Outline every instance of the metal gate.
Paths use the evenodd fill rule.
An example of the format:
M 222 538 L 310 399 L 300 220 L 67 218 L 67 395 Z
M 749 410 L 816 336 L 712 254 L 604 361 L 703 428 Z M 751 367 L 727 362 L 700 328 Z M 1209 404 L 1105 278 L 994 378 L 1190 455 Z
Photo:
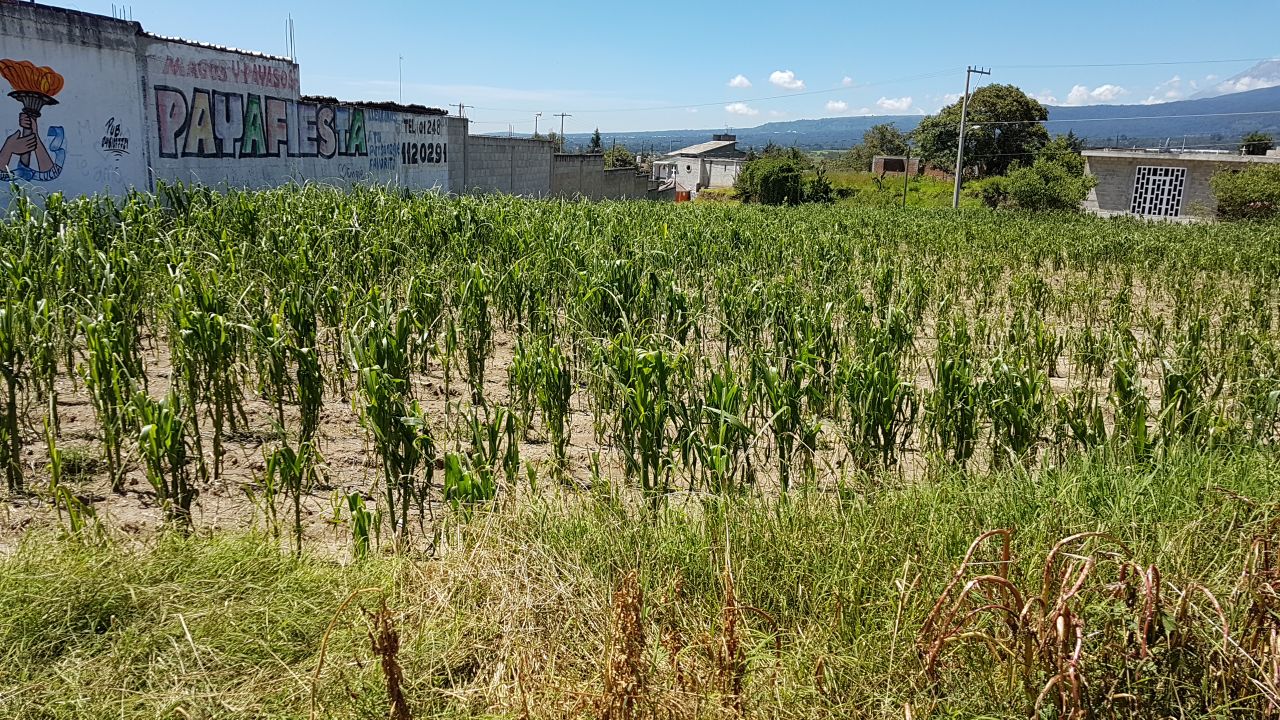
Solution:
M 1187 169 L 1179 167 L 1147 166 L 1138 166 L 1136 170 L 1130 213 L 1147 216 L 1178 217 L 1181 213 Z

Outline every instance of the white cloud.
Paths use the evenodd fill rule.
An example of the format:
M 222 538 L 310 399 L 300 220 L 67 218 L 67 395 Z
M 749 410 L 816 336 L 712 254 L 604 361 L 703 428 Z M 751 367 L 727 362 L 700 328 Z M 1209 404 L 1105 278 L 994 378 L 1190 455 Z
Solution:
M 1127 90 L 1120 86 L 1112 84 L 1104 84 L 1092 89 L 1082 85 L 1074 85 L 1067 97 L 1066 104 L 1077 106 L 1110 102 L 1124 95 L 1129 94 Z
M 736 115 L 751 116 L 758 115 L 759 111 L 742 102 L 735 102 L 725 106 L 725 111 Z
M 848 110 L 848 103 L 841 100 L 831 100 L 826 103 L 825 107 L 827 111 L 842 113 Z
M 1043 104 L 1050 105 L 1056 105 L 1059 101 L 1057 97 L 1049 90 L 1044 90 L 1039 93 L 1029 94 L 1032 98 Z
M 844 76 L 841 82 L 842 86 L 846 87 L 850 87 L 854 85 L 854 81 L 852 77 L 848 76 Z
M 1280 78 L 1272 77 L 1265 77 L 1245 76 L 1234 80 L 1221 83 L 1216 86 L 1216 90 L 1221 93 L 1233 93 L 1273 87 L 1280 85 Z
M 790 70 L 783 71 L 779 70 L 771 73 L 769 80 L 773 84 L 784 89 L 795 91 L 804 90 L 806 86 L 804 81 L 797 78 L 794 72 Z
M 728 82 L 728 86 L 732 88 L 743 89 L 751 88 L 752 84 L 748 78 L 741 74 L 738 74 Z
M 913 104 L 913 97 L 908 97 L 894 98 L 881 97 L 876 103 L 877 107 L 883 110 L 891 112 L 900 113 L 910 110 Z
M 778 118 L 786 117 L 790 114 L 785 111 L 775 110 L 770 110 L 768 116 Z
M 949 105 L 959 101 L 962 99 L 962 93 L 948 93 L 943 95 L 942 99 L 945 104 Z
M 699 112 L 699 108 L 686 108 L 687 112 L 691 113 L 695 113 L 695 114 Z

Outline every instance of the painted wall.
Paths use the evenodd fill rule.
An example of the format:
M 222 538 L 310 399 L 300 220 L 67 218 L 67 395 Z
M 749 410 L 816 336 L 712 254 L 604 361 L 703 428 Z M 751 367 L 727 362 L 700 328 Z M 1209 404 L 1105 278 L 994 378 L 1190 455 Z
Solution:
M 7 199 L 9 183 L 15 182 L 33 197 L 59 192 L 69 195 L 86 195 L 103 192 L 119 194 L 133 187 L 147 188 L 145 134 L 135 41 L 140 28 L 136 23 L 25 4 L 0 3 L 0 150 L 0 201 Z
M 552 192 L 552 144 L 546 141 L 468 135 L 467 119 L 402 106 L 305 97 L 300 94 L 299 65 L 287 59 L 150 35 L 139 24 L 57 7 L 0 1 L 0 69 L 17 98 L 0 101 L 0 181 L 0 206 L 7 202 L 10 180 L 30 194 L 122 194 L 131 188 L 154 189 L 156 181 L 196 182 L 214 186 L 265 188 L 292 182 L 320 182 L 344 186 L 354 183 L 389 183 L 419 189 L 546 196 Z M 632 196 L 634 180 L 615 173 L 602 175 L 595 192 L 603 197 Z

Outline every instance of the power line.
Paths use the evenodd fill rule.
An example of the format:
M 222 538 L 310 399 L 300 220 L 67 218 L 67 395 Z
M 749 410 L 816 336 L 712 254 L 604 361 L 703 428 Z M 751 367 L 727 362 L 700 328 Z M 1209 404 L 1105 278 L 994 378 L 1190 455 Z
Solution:
M 1136 120 L 1150 120 L 1217 117 L 1246 116 L 1280 114 L 1280 109 L 1275 110 L 1249 111 L 1217 113 L 1178 114 L 1139 116 L 1121 116 L 1094 118 L 1055 119 L 1037 120 L 981 121 L 971 123 L 975 127 L 986 125 L 1004 125 L 1050 123 L 1067 123 Z
M 730 98 L 721 100 L 696 103 L 596 109 L 575 109 L 571 113 L 618 113 L 645 112 L 710 107 L 738 102 L 763 102 L 789 98 L 821 95 L 947 76 L 960 70 L 953 67 L 909 76 L 879 81 L 836 86 L 820 89 L 744 98 Z M 1135 67 L 1216 64 L 1259 62 L 1272 59 L 1263 57 L 1248 58 L 1212 59 L 1107 63 L 1017 64 L 995 66 L 1001 69 L 1027 69 Z M 526 108 L 508 108 L 476 106 L 476 110 L 529 114 L 539 111 Z
M 1168 61 L 1109 63 L 1046 64 L 998 65 L 1002 69 L 1057 69 L 1082 68 L 1134 67 L 1217 64 L 1221 64 L 1268 61 L 1276 58 L 1257 58 L 1220 59 L 1206 60 Z
M 625 108 L 573 110 L 572 113 L 616 113 L 657 111 L 709 107 L 733 103 L 762 102 L 772 100 L 819 95 L 887 85 L 945 76 L 957 70 L 949 69 L 882 81 L 844 85 L 822 89 L 747 98 L 736 98 L 700 103 Z M 537 111 L 529 109 L 482 107 L 475 107 L 474 109 L 496 112 L 531 113 Z

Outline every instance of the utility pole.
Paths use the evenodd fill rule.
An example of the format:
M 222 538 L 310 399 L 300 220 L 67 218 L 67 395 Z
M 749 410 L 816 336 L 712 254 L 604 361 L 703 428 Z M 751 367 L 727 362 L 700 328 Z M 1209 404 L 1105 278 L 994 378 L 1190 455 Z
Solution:
M 542 113 L 538 111 L 535 115 L 535 127 L 533 135 L 535 139 L 538 135 L 538 123 Z
M 967 116 L 967 108 L 970 92 L 970 82 L 972 74 L 991 75 L 990 69 L 976 68 L 970 65 L 967 69 L 965 92 L 962 104 L 962 113 L 960 125 L 953 197 L 953 209 L 957 209 L 959 205 L 964 151 L 965 127 Z
M 560 152 L 564 152 L 565 145 L 564 126 L 565 118 L 573 116 L 570 114 L 565 113 L 555 114 L 555 117 L 559 117 L 561 122 L 559 139 L 560 145 Z
M 469 107 L 475 107 L 473 106 L 469 106 L 462 104 L 464 103 L 459 103 L 458 107 L 459 109 L 459 116 L 465 118 L 465 109 Z
M 399 101 L 402 105 L 404 100 L 403 95 L 403 55 L 399 55 Z

